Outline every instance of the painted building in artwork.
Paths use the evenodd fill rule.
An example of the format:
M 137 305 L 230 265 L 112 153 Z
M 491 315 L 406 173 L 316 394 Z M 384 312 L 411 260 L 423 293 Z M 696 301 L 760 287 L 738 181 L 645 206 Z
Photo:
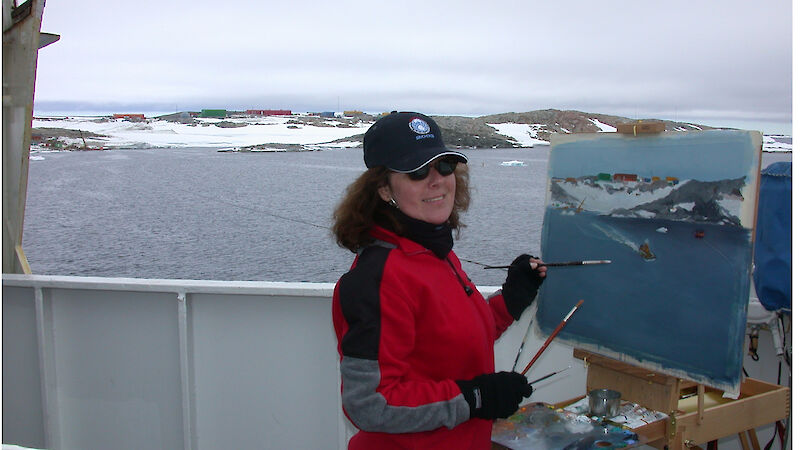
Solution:
M 598 181 L 611 181 L 611 174 L 607 173 L 598 173 L 597 178 Z
M 613 180 L 615 181 L 630 182 L 634 182 L 638 181 L 638 176 L 635 174 L 617 173 L 613 175 Z

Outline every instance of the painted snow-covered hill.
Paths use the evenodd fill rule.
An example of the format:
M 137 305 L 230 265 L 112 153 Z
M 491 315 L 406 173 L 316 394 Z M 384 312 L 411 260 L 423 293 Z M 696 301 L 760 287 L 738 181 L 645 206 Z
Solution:
M 619 217 L 677 220 L 689 222 L 720 224 L 742 226 L 739 217 L 743 199 L 741 190 L 744 186 L 744 178 L 709 181 L 666 179 L 639 179 L 632 181 L 598 179 L 597 175 L 577 178 L 551 178 L 550 206 L 563 209 L 569 213 L 587 211 Z

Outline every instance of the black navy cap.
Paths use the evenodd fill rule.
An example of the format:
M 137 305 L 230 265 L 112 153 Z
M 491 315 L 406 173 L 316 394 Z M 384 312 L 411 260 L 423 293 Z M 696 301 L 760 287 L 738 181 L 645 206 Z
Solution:
M 441 156 L 452 155 L 465 164 L 468 160 L 464 154 L 445 148 L 440 129 L 433 119 L 423 114 L 414 112 L 393 112 L 375 122 L 365 133 L 363 142 L 364 160 L 367 168 L 384 166 L 394 171 L 406 173 L 415 171 Z

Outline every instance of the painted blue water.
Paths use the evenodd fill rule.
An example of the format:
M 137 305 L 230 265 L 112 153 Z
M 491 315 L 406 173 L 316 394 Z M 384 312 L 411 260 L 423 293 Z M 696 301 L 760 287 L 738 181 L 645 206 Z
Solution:
M 550 235 L 543 253 L 546 260 L 611 259 L 613 264 L 599 266 L 552 268 L 548 273 L 548 281 L 542 289 L 537 319 L 544 330 L 552 331 L 579 298 L 586 301 L 561 333 L 560 337 L 596 345 L 669 368 L 715 379 L 719 382 L 732 382 L 738 378 L 744 334 L 744 317 L 749 296 L 748 268 L 751 260 L 750 231 L 739 227 L 660 220 L 617 218 L 585 212 L 577 214 L 549 208 L 545 214 L 545 233 Z M 639 253 L 639 246 L 646 242 L 656 259 L 647 260 Z M 696 233 L 702 229 L 702 238 Z

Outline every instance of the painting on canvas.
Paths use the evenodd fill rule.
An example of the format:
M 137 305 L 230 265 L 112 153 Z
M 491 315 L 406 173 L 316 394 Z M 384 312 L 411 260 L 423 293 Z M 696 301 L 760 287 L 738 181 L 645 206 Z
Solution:
M 586 301 L 558 336 L 569 343 L 635 365 L 730 391 L 738 391 L 741 375 L 752 252 L 752 240 L 760 164 L 761 134 L 733 129 L 634 136 L 612 133 L 553 136 L 548 172 L 547 199 L 542 238 L 542 255 L 545 261 L 611 260 L 612 264 L 552 268 L 540 292 L 535 323 L 542 334 L 548 335 L 580 298 Z

